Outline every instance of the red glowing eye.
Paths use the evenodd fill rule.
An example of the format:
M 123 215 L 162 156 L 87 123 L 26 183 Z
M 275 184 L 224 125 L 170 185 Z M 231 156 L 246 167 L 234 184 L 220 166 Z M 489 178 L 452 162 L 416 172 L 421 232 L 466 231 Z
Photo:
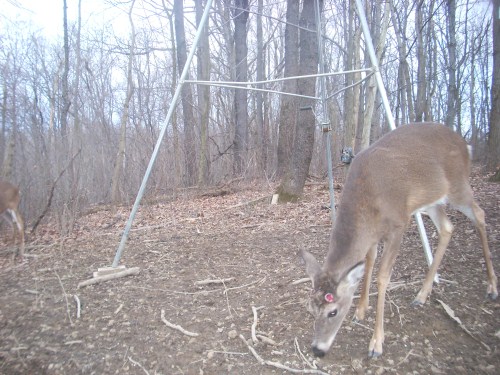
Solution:
M 329 293 L 326 293 L 324 297 L 326 302 L 330 303 L 334 302 L 334 299 L 333 294 Z

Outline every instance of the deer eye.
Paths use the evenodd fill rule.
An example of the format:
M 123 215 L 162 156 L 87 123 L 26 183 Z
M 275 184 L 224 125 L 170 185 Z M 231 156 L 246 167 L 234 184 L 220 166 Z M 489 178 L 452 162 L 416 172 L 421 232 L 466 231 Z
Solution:
M 331 311 L 328 313 L 328 317 L 331 318 L 336 316 L 338 312 L 336 308 L 335 310 Z

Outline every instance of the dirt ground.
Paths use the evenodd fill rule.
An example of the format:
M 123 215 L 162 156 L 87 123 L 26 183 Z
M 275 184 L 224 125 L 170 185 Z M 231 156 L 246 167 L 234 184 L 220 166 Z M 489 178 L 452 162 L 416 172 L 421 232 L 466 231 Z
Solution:
M 0 374 L 285 374 L 291 371 L 260 363 L 250 351 L 249 346 L 264 360 L 313 374 L 310 365 L 317 367 L 316 373 L 347 374 L 500 374 L 500 301 L 485 301 L 486 273 L 479 240 L 471 223 L 459 213 L 450 211 L 455 231 L 440 271 L 442 282 L 435 287 L 427 303 L 419 309 L 409 306 L 419 289 L 427 268 L 415 223 L 410 224 L 394 271 L 386 305 L 386 338 L 383 357 L 368 360 L 367 352 L 374 322 L 374 297 L 366 320 L 359 325 L 346 319 L 330 353 L 321 359 L 315 359 L 310 350 L 313 322 L 304 305 L 311 287 L 309 282 L 292 283 L 307 276 L 296 252 L 303 247 L 322 259 L 327 252 L 330 221 L 328 190 L 323 182 L 309 184 L 302 203 L 276 206 L 269 203 L 272 187 L 240 188 L 222 197 L 190 193 L 144 205 L 137 216 L 121 262 L 129 268 L 140 267 L 140 274 L 81 288 L 76 287 L 99 268 L 111 265 L 130 209 L 126 207 L 114 214 L 103 207 L 81 217 L 71 238 L 60 238 L 50 224 L 29 237 L 28 256 L 24 263 L 12 265 L 7 249 L 0 253 Z M 498 275 L 500 271 L 500 185 L 486 182 L 485 176 L 476 176 L 473 181 L 476 197 L 486 212 L 493 259 Z M 250 341 L 255 309 L 258 318 L 256 327 L 257 343 Z M 440 301 L 450 307 L 461 321 L 462 327 L 447 313 Z M 191 336 L 167 326 L 164 320 L 181 327 L 198 336 Z M 431 243 L 436 241 L 435 229 L 426 222 Z M 78 318 L 77 298 L 82 306 Z

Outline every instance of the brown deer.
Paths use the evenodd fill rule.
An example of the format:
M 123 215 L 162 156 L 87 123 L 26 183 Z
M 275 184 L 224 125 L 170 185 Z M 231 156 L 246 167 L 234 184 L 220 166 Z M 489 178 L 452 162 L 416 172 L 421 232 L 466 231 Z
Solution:
M 377 252 L 377 244 L 382 240 L 384 247 L 377 278 L 378 296 L 374 334 L 369 345 L 369 357 L 376 357 L 382 354 L 384 338 L 384 306 L 386 290 L 405 230 L 414 212 L 424 212 L 430 217 L 437 228 L 439 240 L 433 259 L 422 287 L 412 304 L 423 305 L 431 291 L 434 278 L 450 239 L 453 227 L 445 212 L 446 201 L 467 216 L 476 226 L 481 240 L 488 277 L 487 297 L 497 299 L 497 279 L 494 272 L 487 240 L 484 212 L 475 201 L 468 181 L 471 168 L 469 149 L 465 141 L 457 134 L 443 125 L 431 123 L 421 123 L 402 126 L 390 132 L 354 158 L 345 183 L 338 210 L 337 218 L 332 229 L 329 248 L 324 265 L 320 266 L 311 253 L 300 251 L 313 286 L 308 308 L 315 318 L 312 351 L 317 356 L 323 356 L 329 350 L 350 307 L 359 282 L 364 277 L 360 300 L 353 318 L 363 320 L 369 304 L 368 299 L 371 278 Z
M 23 219 L 19 212 L 18 208 L 20 201 L 20 193 L 18 188 L 6 181 L 0 181 L 0 214 L 2 215 L 9 214 L 13 224 L 13 232 L 14 230 L 13 239 L 15 243 L 17 231 L 19 233 L 20 243 L 18 253 L 20 259 L 23 260 L 25 244 L 24 231 L 24 224 Z M 13 256 L 14 260 L 16 256 L 16 251 Z

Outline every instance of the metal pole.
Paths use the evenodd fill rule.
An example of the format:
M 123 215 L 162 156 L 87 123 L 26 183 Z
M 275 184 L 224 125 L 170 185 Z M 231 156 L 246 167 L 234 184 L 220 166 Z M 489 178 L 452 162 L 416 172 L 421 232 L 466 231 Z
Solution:
M 379 70 L 378 61 L 372 41 L 370 32 L 361 0 L 355 0 L 357 9 L 361 24 L 366 46 L 375 74 L 378 89 L 380 93 L 385 110 L 387 120 L 392 131 L 395 129 L 395 122 L 392 113 L 383 81 Z M 421 238 L 425 256 L 429 265 L 432 264 L 433 260 L 432 250 L 428 241 L 426 232 L 420 212 L 416 212 L 414 215 Z M 437 273 L 434 280 L 437 284 L 439 280 Z
M 161 145 L 168 124 L 172 116 L 191 63 L 196 49 L 210 10 L 213 0 L 207 0 L 207 2 L 188 57 L 180 77 L 179 83 L 173 97 L 166 117 L 162 125 L 156 144 L 145 173 L 128 220 L 125 227 L 123 234 L 113 262 L 111 267 L 117 267 L 124 249 L 133 221 L 137 212 L 147 184 L 150 175 Z
M 324 66 L 323 43 L 321 29 L 321 11 L 319 3 L 319 0 L 315 0 L 315 12 L 317 29 L 319 72 L 320 76 L 318 79 L 319 84 L 320 102 L 322 109 L 322 115 L 320 123 L 322 131 L 326 134 L 326 139 L 327 143 L 326 148 L 327 168 L 328 172 L 331 218 L 333 224 L 335 221 L 336 215 L 333 176 L 332 156 L 331 147 L 332 140 L 331 133 L 331 124 L 330 122 L 327 104 L 326 85 L 326 78 L 324 70 Z

